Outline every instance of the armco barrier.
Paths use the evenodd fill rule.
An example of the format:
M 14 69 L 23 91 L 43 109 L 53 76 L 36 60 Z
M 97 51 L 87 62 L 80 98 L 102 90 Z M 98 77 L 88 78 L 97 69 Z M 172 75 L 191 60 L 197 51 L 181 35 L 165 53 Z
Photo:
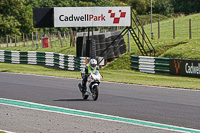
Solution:
M 75 71 L 79 71 L 83 69 L 88 61 L 89 58 L 85 57 L 77 57 L 73 55 L 66 55 L 57 53 L 49 52 L 43 52 L 29 51 L 25 52 L 21 51 L 12 51 L 0 50 L 0 62 L 8 63 L 27 64 L 43 65 L 48 66 L 56 67 L 62 69 Z
M 141 56 L 137 56 L 131 55 L 131 69 L 136 70 L 138 70 L 142 72 L 151 73 L 162 72 L 169 73 L 170 71 L 169 62 L 169 58 L 161 58 L 157 57 Z

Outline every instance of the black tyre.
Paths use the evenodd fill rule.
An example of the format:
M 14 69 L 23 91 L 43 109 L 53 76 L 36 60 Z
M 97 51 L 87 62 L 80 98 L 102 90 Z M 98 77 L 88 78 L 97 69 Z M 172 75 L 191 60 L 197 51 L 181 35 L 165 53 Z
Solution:
M 96 86 L 95 85 L 93 89 L 92 96 L 92 97 L 95 102 L 98 98 L 98 92 L 99 94 L 98 89 L 98 87 Z
M 89 95 L 85 95 L 85 92 L 82 92 L 82 86 L 80 82 L 78 85 L 78 86 L 82 94 L 82 97 L 84 100 L 88 99 Z
M 84 95 L 86 94 L 82 93 L 82 97 L 85 101 L 86 100 L 88 99 L 89 95 Z

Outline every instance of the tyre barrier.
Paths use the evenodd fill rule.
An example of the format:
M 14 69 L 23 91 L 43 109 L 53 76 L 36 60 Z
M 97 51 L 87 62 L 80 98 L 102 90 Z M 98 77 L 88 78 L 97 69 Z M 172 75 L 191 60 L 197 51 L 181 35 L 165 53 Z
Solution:
M 58 53 L 49 52 L 45 52 L 27 51 L 12 51 L 0 50 L 0 62 L 8 63 L 23 64 L 42 65 L 46 66 L 50 66 L 66 70 L 76 71 L 80 71 L 85 67 L 89 60 L 89 58 L 87 57 L 77 57 L 73 55 L 66 55 Z
M 93 39 L 95 40 L 96 44 L 96 56 L 99 57 L 104 57 L 105 61 L 108 60 L 113 60 L 117 57 L 118 57 L 122 54 L 126 53 L 126 47 L 124 39 L 122 35 L 120 36 L 119 37 L 120 31 L 112 31 L 114 32 L 109 32 L 101 33 L 93 35 Z M 86 48 L 82 49 L 83 38 L 83 34 L 80 33 L 78 37 L 77 38 L 77 52 L 76 50 L 77 56 L 80 56 L 81 54 L 81 50 L 85 51 L 83 50 Z M 91 54 L 89 55 L 85 55 L 87 56 L 91 56 Z M 92 49 L 90 52 L 95 50 Z M 111 42 L 113 44 L 110 46 Z M 105 51 L 104 52 L 104 53 L 101 52 Z M 85 56 L 84 53 L 83 56 Z M 91 40 L 91 37 L 90 38 Z
M 162 72 L 166 73 L 170 73 L 170 65 L 169 60 L 171 59 L 167 58 L 152 57 L 146 56 L 137 56 L 131 55 L 131 69 L 134 70 L 139 70 L 140 72 L 153 73 Z

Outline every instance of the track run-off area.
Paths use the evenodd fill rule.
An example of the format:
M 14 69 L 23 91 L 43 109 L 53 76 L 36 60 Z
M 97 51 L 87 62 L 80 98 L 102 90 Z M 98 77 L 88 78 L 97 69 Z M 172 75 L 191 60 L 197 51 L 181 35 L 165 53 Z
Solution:
M 99 89 L 100 94 L 98 101 L 93 101 L 89 96 L 89 100 L 83 100 L 77 84 L 82 81 L 78 79 L 61 78 L 57 77 L 8 73 L 0 72 L 0 129 L 15 132 L 95 132 L 116 132 L 131 132 L 133 133 L 142 132 L 146 133 L 151 132 L 161 132 L 165 133 L 174 132 L 196 132 L 200 133 L 200 91 L 196 90 L 182 89 L 151 86 L 105 82 L 101 82 Z

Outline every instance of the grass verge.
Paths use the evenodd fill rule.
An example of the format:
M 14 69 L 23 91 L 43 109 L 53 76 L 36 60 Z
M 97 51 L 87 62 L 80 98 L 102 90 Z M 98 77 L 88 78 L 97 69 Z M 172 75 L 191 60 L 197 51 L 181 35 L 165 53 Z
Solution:
M 200 78 L 175 76 L 166 74 L 149 74 L 131 70 L 107 70 L 102 69 L 100 72 L 104 77 L 102 81 L 107 81 L 125 83 L 133 84 L 148 85 L 179 88 L 194 89 L 200 89 Z M 51 68 L 46 66 L 28 65 L 24 64 L 16 64 L 4 63 L 0 63 L 0 72 L 8 72 L 21 73 L 32 74 L 43 75 L 54 76 L 72 78 L 81 78 L 80 73 L 80 72 L 71 71 L 67 71 L 58 69 Z

